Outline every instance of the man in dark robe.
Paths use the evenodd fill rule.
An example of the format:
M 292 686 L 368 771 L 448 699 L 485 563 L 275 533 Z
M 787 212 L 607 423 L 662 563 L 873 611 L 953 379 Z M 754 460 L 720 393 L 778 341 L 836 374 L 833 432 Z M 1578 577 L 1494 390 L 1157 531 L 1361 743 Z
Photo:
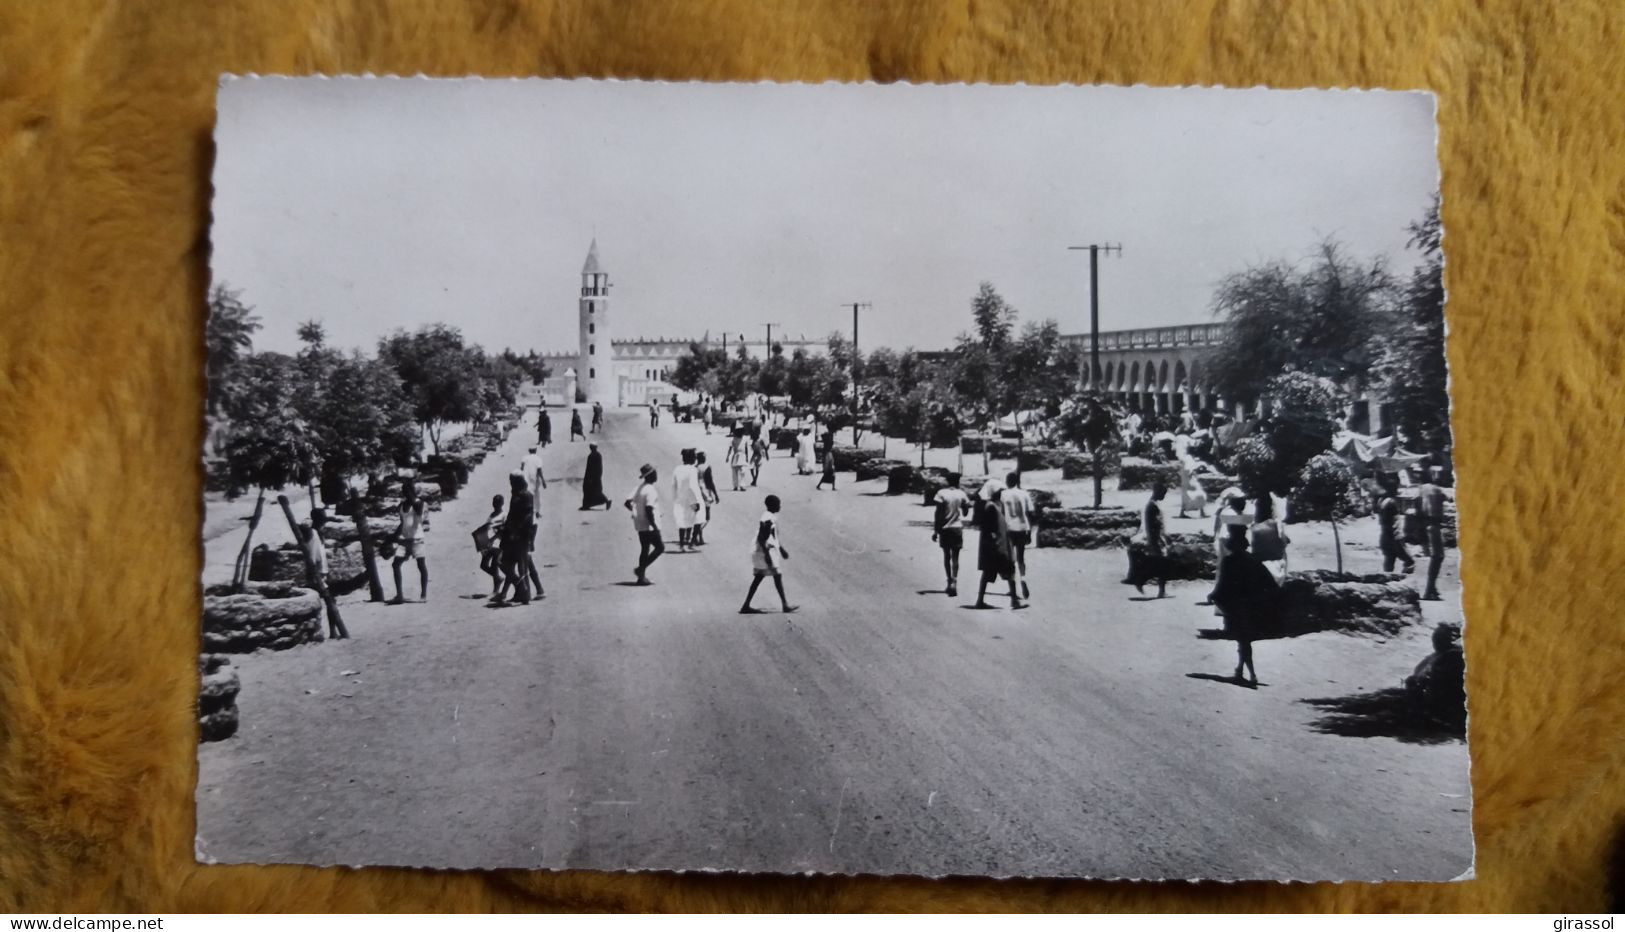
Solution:
M 500 552 L 503 572 L 508 584 L 512 586 L 515 599 L 519 604 L 529 604 L 532 597 L 529 575 L 531 549 L 536 528 L 534 499 L 521 472 L 515 471 L 510 476 L 511 494 L 509 511 L 500 532 Z M 501 599 L 493 599 L 494 603 L 501 604 Z
M 596 443 L 589 443 L 590 452 L 587 457 L 582 487 L 583 493 L 581 510 L 591 510 L 602 504 L 608 510 L 611 503 L 605 494 L 603 488 L 603 459 Z
M 538 428 L 538 445 L 544 447 L 551 443 L 552 435 L 552 425 L 551 418 L 544 405 L 539 411 Z

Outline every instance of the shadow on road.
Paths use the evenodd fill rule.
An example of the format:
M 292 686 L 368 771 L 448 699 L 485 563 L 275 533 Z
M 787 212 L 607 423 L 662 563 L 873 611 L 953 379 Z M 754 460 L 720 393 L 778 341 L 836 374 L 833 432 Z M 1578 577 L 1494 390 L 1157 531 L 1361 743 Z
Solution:
M 1439 744 L 1455 741 L 1465 741 L 1465 715 L 1447 718 L 1431 715 L 1402 688 L 1393 687 L 1368 693 L 1361 693 L 1340 697 L 1299 700 L 1322 711 L 1324 716 L 1310 725 L 1316 732 L 1352 737 L 1390 737 L 1406 743 L 1421 744 Z
M 1269 685 L 1262 682 L 1255 684 L 1245 679 L 1229 676 L 1205 673 L 1187 673 L 1187 678 L 1217 682 L 1249 689 L 1255 689 Z

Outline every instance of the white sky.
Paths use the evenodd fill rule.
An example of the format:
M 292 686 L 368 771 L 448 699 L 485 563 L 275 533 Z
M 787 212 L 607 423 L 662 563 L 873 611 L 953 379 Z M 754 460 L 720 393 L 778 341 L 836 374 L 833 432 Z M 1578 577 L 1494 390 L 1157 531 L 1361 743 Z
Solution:
M 1388 254 L 1398 271 L 1412 266 L 1404 225 L 1420 216 L 1437 184 L 1432 97 L 1424 93 L 1060 87 L 674 84 L 617 82 L 264 79 L 223 82 L 219 103 L 213 237 L 214 278 L 241 290 L 265 323 L 256 346 L 290 350 L 297 321 L 319 318 L 335 345 L 368 347 L 392 328 L 447 321 L 489 349 L 575 350 L 579 271 L 593 235 L 614 287 L 610 309 L 615 339 L 743 331 L 758 340 L 767 321 L 816 339 L 851 322 L 840 302 L 870 301 L 860 329 L 863 346 L 939 348 L 970 325 L 969 302 L 981 280 L 990 280 L 1027 320 L 1054 316 L 1068 333 L 1088 329 L 1088 258 L 1067 245 L 1121 241 L 1124 255 L 1101 259 L 1102 327 L 1110 329 L 1206 321 L 1214 282 L 1254 262 L 1306 256 L 1322 235 L 1334 235 L 1361 257 Z

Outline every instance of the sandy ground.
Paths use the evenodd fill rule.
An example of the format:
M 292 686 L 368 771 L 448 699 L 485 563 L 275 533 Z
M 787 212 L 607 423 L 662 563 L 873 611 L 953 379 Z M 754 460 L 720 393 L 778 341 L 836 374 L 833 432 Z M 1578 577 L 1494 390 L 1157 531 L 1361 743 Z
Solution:
M 207 860 L 482 867 L 630 868 L 1167 878 L 1450 879 L 1470 867 L 1468 753 L 1463 742 L 1383 715 L 1380 700 L 1427 652 L 1432 622 L 1458 616 L 1454 551 L 1442 579 L 1446 602 L 1426 605 L 1427 624 L 1387 641 L 1328 633 L 1258 644 L 1259 690 L 1228 683 L 1234 646 L 1195 637 L 1219 621 L 1199 605 L 1208 583 L 1175 584 L 1164 601 L 1143 601 L 1122 584 L 1122 553 L 1040 550 L 1029 553 L 1032 609 L 973 611 L 969 549 L 959 599 L 946 598 L 926 507 L 843 476 L 839 492 L 816 492 L 783 455 L 769 461 L 758 490 L 730 493 L 722 438 L 688 424 L 649 429 L 642 412 L 612 412 L 603 446 L 612 511 L 577 511 L 585 443 L 551 446 L 539 551 L 548 597 L 527 608 L 488 609 L 469 536 L 535 433 L 524 427 L 478 469 L 466 492 L 435 516 L 428 603 L 370 604 L 361 592 L 343 602 L 353 639 L 235 658 L 243 680 L 240 734 L 199 750 L 198 851 Z M 629 586 L 637 545 L 623 508 L 643 461 L 669 471 L 684 445 L 708 450 L 723 494 L 701 554 L 668 553 L 652 570 L 653 588 Z M 757 598 L 772 614 L 736 615 L 748 579 L 750 537 L 765 492 L 780 494 L 793 616 L 780 615 L 769 590 Z M 1293 566 L 1331 566 L 1329 529 L 1293 526 Z M 1354 571 L 1379 568 L 1370 520 L 1345 533 L 1345 559 Z M 1084 503 L 1090 485 L 1029 472 L 1027 483 Z M 205 575 L 229 574 L 235 533 L 208 542 Z M 1176 532 L 1210 527 L 1195 518 L 1170 522 Z M 954 466 L 953 451 L 931 451 L 927 462 Z M 1107 500 L 1137 505 L 1144 493 L 1112 493 Z

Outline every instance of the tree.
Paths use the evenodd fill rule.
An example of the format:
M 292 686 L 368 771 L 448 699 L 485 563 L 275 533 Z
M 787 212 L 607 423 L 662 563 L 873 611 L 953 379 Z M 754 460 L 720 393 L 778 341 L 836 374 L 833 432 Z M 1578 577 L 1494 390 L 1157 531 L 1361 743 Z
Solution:
M 437 456 L 440 451 L 440 432 L 444 424 L 475 420 L 481 412 L 481 372 L 484 354 L 465 345 L 460 330 L 440 324 L 426 325 L 413 333 L 398 331 L 380 341 L 377 356 L 395 369 L 414 419 L 429 436 Z
M 325 327 L 320 321 L 313 319 L 308 319 L 298 325 L 297 338 L 308 347 L 314 349 L 320 348 L 325 345 L 326 335 Z
M 1091 457 L 1095 508 L 1101 508 L 1103 500 L 1101 459 L 1122 443 L 1121 424 L 1126 412 L 1120 403 L 1103 394 L 1093 391 L 1081 391 L 1069 402 L 1057 418 L 1057 433 L 1064 440 L 1085 451 Z
M 300 388 L 292 406 L 306 427 L 317 460 L 323 498 L 331 504 L 340 501 L 349 477 L 389 463 L 409 462 L 416 452 L 418 433 L 398 375 L 387 362 L 353 353 L 347 355 L 325 348 L 300 354 Z
M 1336 241 L 1323 240 L 1308 268 L 1300 269 L 1282 260 L 1255 267 L 1224 278 L 1215 294 L 1212 311 L 1229 325 L 1225 337 L 1207 364 L 1210 376 L 1218 393 L 1245 403 L 1263 397 L 1267 380 L 1292 368 L 1344 384 L 1367 381 L 1380 351 L 1379 335 L 1386 328 L 1393 297 L 1393 282 L 1380 258 L 1362 266 L 1347 257 Z
M 1265 390 L 1272 400 L 1271 407 L 1254 434 L 1238 443 L 1233 459 L 1233 465 L 1246 493 L 1255 497 L 1268 493 L 1284 495 L 1289 493 L 1306 463 L 1317 455 L 1329 451 L 1338 427 L 1338 416 L 1343 407 L 1344 395 L 1330 380 L 1299 372 L 1288 372 L 1266 382 Z
M 234 370 L 239 389 L 228 400 L 231 428 L 222 450 L 233 494 L 251 489 L 257 490 L 256 504 L 234 567 L 233 589 L 240 592 L 246 587 L 253 537 L 263 511 L 266 491 L 294 483 L 307 484 L 315 471 L 316 454 L 309 430 L 296 405 L 303 384 L 294 360 L 282 354 L 262 353 L 240 358 Z
M 776 341 L 772 344 L 768 357 L 759 368 L 756 391 L 765 396 L 778 397 L 786 394 L 786 382 L 788 374 L 788 365 L 782 344 Z
M 1290 502 L 1294 520 L 1322 520 L 1330 523 L 1333 531 L 1338 573 L 1344 572 L 1338 522 L 1359 515 L 1361 506 L 1361 496 L 1353 471 L 1338 454 L 1327 452 L 1315 456 L 1305 463 L 1297 477 Z
M 1398 309 L 1386 338 L 1381 368 L 1386 386 L 1386 394 L 1394 422 L 1415 449 L 1442 454 L 1451 446 L 1445 331 L 1442 238 L 1439 197 L 1436 193 L 1423 218 L 1409 225 L 1409 247 L 1419 250 L 1423 258 L 1401 291 Z
M 242 302 L 240 291 L 230 289 L 225 283 L 216 283 L 211 288 L 208 299 L 209 312 L 206 324 L 207 411 L 211 418 L 218 415 L 232 389 L 230 378 L 233 369 L 239 361 L 252 350 L 253 334 L 263 326 L 252 308 Z
M 667 379 L 670 384 L 682 391 L 706 391 L 701 386 L 707 373 L 718 373 L 714 383 L 720 385 L 720 371 L 728 362 L 727 354 L 722 349 L 703 346 L 697 342 L 690 342 L 687 353 L 679 357 Z M 714 393 L 717 389 L 713 388 L 707 393 Z
M 1061 365 L 1059 330 L 1055 321 L 1048 320 L 1041 323 L 1029 323 L 1023 327 L 1020 337 L 1007 343 L 996 361 L 999 371 L 997 383 L 998 408 L 1015 416 L 1018 448 L 1018 464 L 1025 440 L 1028 423 L 1041 423 L 1060 415 L 1062 400 L 1071 392 L 1073 375 Z
M 978 293 L 972 300 L 972 309 L 976 337 L 984 347 L 993 350 L 1001 349 L 1009 340 L 1017 317 L 1017 311 L 998 294 L 991 282 L 980 282 Z

